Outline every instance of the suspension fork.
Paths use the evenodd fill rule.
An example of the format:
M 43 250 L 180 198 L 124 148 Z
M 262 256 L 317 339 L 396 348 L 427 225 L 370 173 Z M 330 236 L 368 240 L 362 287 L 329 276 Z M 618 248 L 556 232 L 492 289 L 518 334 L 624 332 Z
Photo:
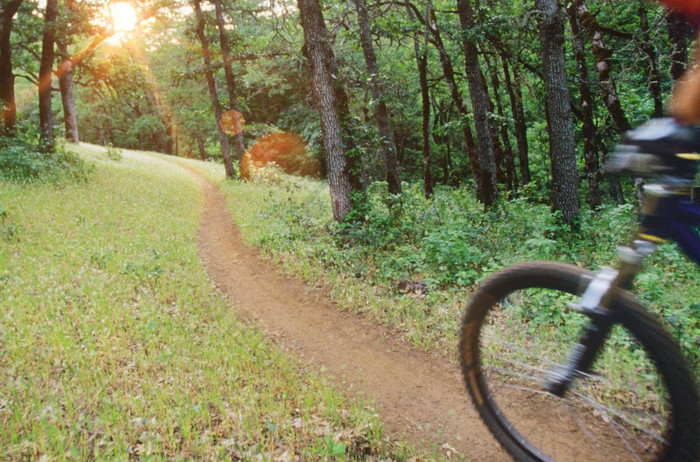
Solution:
M 565 363 L 558 366 L 547 374 L 543 384 L 544 388 L 556 396 L 563 396 L 570 387 L 574 377 L 587 375 L 612 326 L 614 318 L 614 312 L 609 309 L 618 289 L 626 290 L 630 288 L 636 275 L 640 270 L 643 259 L 654 251 L 655 245 L 647 240 L 635 240 L 635 248 L 618 248 L 621 262 L 620 269 L 605 268 L 590 281 L 582 295 L 579 303 L 570 305 L 571 308 L 588 316 L 591 320 L 583 329 L 576 344 L 572 348 Z

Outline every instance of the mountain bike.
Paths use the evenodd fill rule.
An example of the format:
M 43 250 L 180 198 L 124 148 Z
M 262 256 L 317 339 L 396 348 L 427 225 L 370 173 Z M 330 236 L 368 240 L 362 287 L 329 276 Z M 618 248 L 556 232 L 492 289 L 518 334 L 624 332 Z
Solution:
M 596 274 L 573 265 L 542 261 L 517 264 L 498 271 L 479 286 L 466 309 L 461 328 L 459 350 L 464 381 L 477 411 L 493 435 L 514 459 L 523 461 L 576 460 L 647 460 L 698 461 L 700 435 L 698 393 L 694 377 L 674 339 L 629 292 L 644 260 L 662 240 L 674 240 L 690 258 L 700 265 L 700 238 L 693 228 L 700 227 L 700 208 L 691 198 L 700 151 L 700 129 L 676 124 L 670 119 L 656 119 L 629 133 L 605 169 L 612 172 L 628 171 L 655 181 L 645 187 L 640 227 L 631 247 L 621 248 L 619 269 L 605 268 Z

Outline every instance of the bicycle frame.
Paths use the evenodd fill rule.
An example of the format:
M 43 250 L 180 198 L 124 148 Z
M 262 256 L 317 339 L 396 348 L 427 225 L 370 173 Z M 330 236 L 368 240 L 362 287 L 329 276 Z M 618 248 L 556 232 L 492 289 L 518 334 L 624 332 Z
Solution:
M 696 263 L 700 266 L 700 237 L 693 228 L 700 227 L 700 206 L 687 199 L 671 194 L 665 195 L 661 192 L 656 191 L 656 187 L 648 187 L 650 193 L 649 197 L 653 203 L 648 207 L 650 213 L 643 215 L 639 238 L 655 241 L 654 238 L 668 239 L 676 242 L 686 254 Z

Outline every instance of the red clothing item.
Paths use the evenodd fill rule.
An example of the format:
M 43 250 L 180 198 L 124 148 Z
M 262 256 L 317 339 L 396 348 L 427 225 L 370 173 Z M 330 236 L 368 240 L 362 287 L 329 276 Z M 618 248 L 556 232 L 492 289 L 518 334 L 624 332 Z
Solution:
M 674 10 L 682 13 L 687 16 L 689 20 L 697 24 L 700 20 L 700 0 L 658 0 L 663 4 L 664 4 Z

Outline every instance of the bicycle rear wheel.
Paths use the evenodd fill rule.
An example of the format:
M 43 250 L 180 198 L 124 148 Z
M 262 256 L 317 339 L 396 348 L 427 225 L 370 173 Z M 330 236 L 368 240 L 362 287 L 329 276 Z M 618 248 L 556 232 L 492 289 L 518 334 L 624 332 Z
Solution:
M 563 398 L 550 394 L 542 386 L 546 375 L 564 361 L 589 318 L 568 306 L 576 301 L 595 274 L 573 266 L 550 262 L 532 262 L 506 268 L 484 282 L 467 307 L 461 330 L 460 349 L 462 371 L 468 391 L 483 420 L 497 439 L 515 459 L 526 461 L 559 460 L 609 461 L 614 460 L 656 460 L 693 461 L 698 459 L 698 399 L 694 382 L 675 343 L 652 316 L 628 294 L 622 292 L 614 301 L 613 327 L 588 375 L 576 378 Z

